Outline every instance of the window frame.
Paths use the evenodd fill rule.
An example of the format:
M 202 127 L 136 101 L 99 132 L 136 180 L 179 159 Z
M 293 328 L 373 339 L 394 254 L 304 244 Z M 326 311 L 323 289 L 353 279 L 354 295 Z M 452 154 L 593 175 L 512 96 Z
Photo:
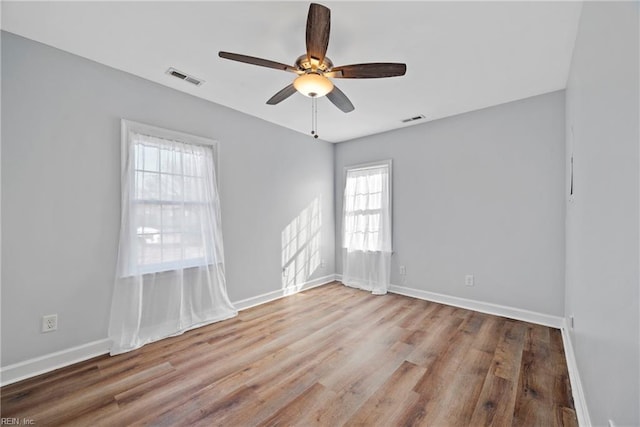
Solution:
M 343 171 L 342 200 L 342 211 L 341 226 L 342 230 L 341 235 L 341 245 L 342 249 L 347 249 L 344 245 L 344 207 L 345 189 L 347 181 L 347 176 L 349 171 L 356 171 L 377 168 L 381 166 L 388 166 L 389 188 L 389 220 L 391 236 L 393 241 L 393 205 L 394 207 L 393 198 L 393 163 L 392 159 L 384 160 L 369 162 L 346 166 L 344 166 Z M 374 251 L 378 253 L 382 251 Z
M 135 166 L 131 168 L 129 177 L 126 176 L 132 139 L 130 137 L 131 133 L 137 133 L 157 138 L 178 141 L 187 144 L 197 145 L 206 147 L 212 151 L 212 155 L 214 166 L 215 180 L 219 190 L 219 142 L 216 140 L 179 131 L 167 129 L 130 120 L 125 119 L 121 119 L 121 198 L 122 196 L 122 183 L 125 179 L 129 186 L 128 190 L 130 195 L 130 199 L 128 203 L 133 203 L 135 199 L 132 195 L 135 191 L 133 187 L 135 170 Z M 208 265 L 206 259 L 196 258 L 184 260 L 182 262 L 174 261 L 170 261 L 147 265 L 140 265 L 133 259 L 126 260 L 131 266 L 135 266 L 135 270 L 140 271 L 144 274 L 160 274 L 173 271 L 179 268 L 190 268 Z M 132 210 L 130 206 L 128 215 L 132 215 Z M 213 263 L 219 262 L 214 259 Z M 136 159 L 131 159 L 132 163 Z M 130 267 L 128 271 L 133 271 Z M 157 200 L 161 203 L 162 199 Z M 127 221 L 131 221 L 130 217 Z
M 126 171 L 128 157 L 129 139 L 129 132 L 140 133 L 159 138 L 175 140 L 191 144 L 211 147 L 213 154 L 214 165 L 217 185 L 220 187 L 219 174 L 219 141 L 207 137 L 199 136 L 179 131 L 171 130 L 126 119 L 121 119 L 121 175 L 123 178 Z

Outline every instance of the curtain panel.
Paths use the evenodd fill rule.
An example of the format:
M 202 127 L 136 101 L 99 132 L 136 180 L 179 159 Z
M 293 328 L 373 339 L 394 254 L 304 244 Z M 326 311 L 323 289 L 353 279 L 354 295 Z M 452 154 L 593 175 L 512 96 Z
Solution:
M 342 280 L 345 285 L 363 289 L 379 295 L 386 294 L 390 281 L 390 264 L 392 252 L 391 217 L 391 194 L 390 185 L 391 161 L 378 164 L 346 169 L 343 208 L 342 234 L 343 268 Z
M 232 317 L 238 314 L 227 297 L 224 267 L 224 257 L 220 218 L 219 200 L 212 147 L 133 131 L 127 127 L 131 122 L 123 122 L 123 154 L 121 231 L 116 275 L 109 326 L 109 336 L 112 341 L 111 355 L 118 354 L 138 348 L 147 343 L 184 332 L 193 328 Z

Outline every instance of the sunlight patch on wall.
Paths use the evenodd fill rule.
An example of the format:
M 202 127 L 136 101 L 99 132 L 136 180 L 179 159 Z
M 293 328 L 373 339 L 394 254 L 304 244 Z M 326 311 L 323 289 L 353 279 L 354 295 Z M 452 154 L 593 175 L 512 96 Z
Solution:
M 321 261 L 320 252 L 320 233 L 321 227 L 320 200 L 318 196 L 289 223 L 282 232 L 282 286 L 286 296 L 298 292 L 320 265 Z

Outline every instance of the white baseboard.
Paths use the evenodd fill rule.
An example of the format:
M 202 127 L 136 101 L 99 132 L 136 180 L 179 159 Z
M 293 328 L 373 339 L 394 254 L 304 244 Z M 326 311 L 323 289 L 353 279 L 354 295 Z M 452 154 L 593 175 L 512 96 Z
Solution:
M 499 316 L 533 323 L 560 329 L 564 324 L 564 319 L 560 317 L 531 311 L 512 307 L 479 301 L 447 295 L 411 288 L 394 285 L 389 285 L 390 292 L 434 302 Z
M 420 299 L 471 310 L 494 315 L 560 329 L 564 327 L 564 318 L 517 308 L 490 303 L 463 298 L 395 285 L 390 285 L 388 289 L 389 292 Z M 340 282 L 342 278 L 341 274 L 336 274 L 334 279 Z
M 450 296 L 401 286 L 390 285 L 389 292 L 481 312 L 553 327 L 561 329 L 566 358 L 576 413 L 580 426 L 592 426 L 581 382 L 571 339 L 569 335 L 565 319 L 548 315 L 515 308 Z M 103 339 L 68 349 L 56 352 L 17 363 L 0 368 L 0 387 L 32 377 L 93 358 L 108 353 L 110 349 L 110 339 Z M 341 279 L 341 275 L 328 275 L 302 284 L 274 291 L 232 303 L 238 310 L 242 310 L 287 296 L 298 292 L 327 284 Z
M 10 384 L 93 358 L 94 357 L 109 353 L 111 344 L 110 339 L 103 339 L 53 353 L 41 356 L 0 368 L 0 387 Z M 335 276 L 332 274 L 300 284 L 236 302 L 233 305 L 240 311 L 266 302 L 329 283 L 335 280 Z
M 238 301 L 232 302 L 238 311 L 240 311 L 259 305 L 309 289 L 330 283 L 336 280 L 336 276 L 332 274 L 330 275 L 324 276 L 304 283 L 277 290 Z
M 568 330 L 568 323 L 565 318 L 564 326 L 561 328 L 563 343 L 565 351 L 565 357 L 567 364 L 570 380 L 575 409 L 579 426 L 588 427 L 592 426 L 591 422 L 578 369 L 572 342 Z
M 38 357 L 10 365 L 0 368 L 0 385 L 3 386 L 58 369 L 72 364 L 77 363 L 108 353 L 110 349 L 111 341 L 108 339 L 103 339 Z

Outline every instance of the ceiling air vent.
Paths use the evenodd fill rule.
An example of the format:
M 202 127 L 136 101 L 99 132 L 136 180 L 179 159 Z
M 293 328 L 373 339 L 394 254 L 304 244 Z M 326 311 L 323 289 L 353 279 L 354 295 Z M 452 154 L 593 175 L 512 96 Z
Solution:
M 424 119 L 426 117 L 423 115 L 419 115 L 417 116 L 416 116 L 402 120 L 402 123 L 407 123 L 415 121 Z
M 166 73 L 170 75 L 185 81 L 192 84 L 196 86 L 201 86 L 204 82 L 204 80 L 191 76 L 183 72 L 177 70 L 172 67 L 168 69 Z

